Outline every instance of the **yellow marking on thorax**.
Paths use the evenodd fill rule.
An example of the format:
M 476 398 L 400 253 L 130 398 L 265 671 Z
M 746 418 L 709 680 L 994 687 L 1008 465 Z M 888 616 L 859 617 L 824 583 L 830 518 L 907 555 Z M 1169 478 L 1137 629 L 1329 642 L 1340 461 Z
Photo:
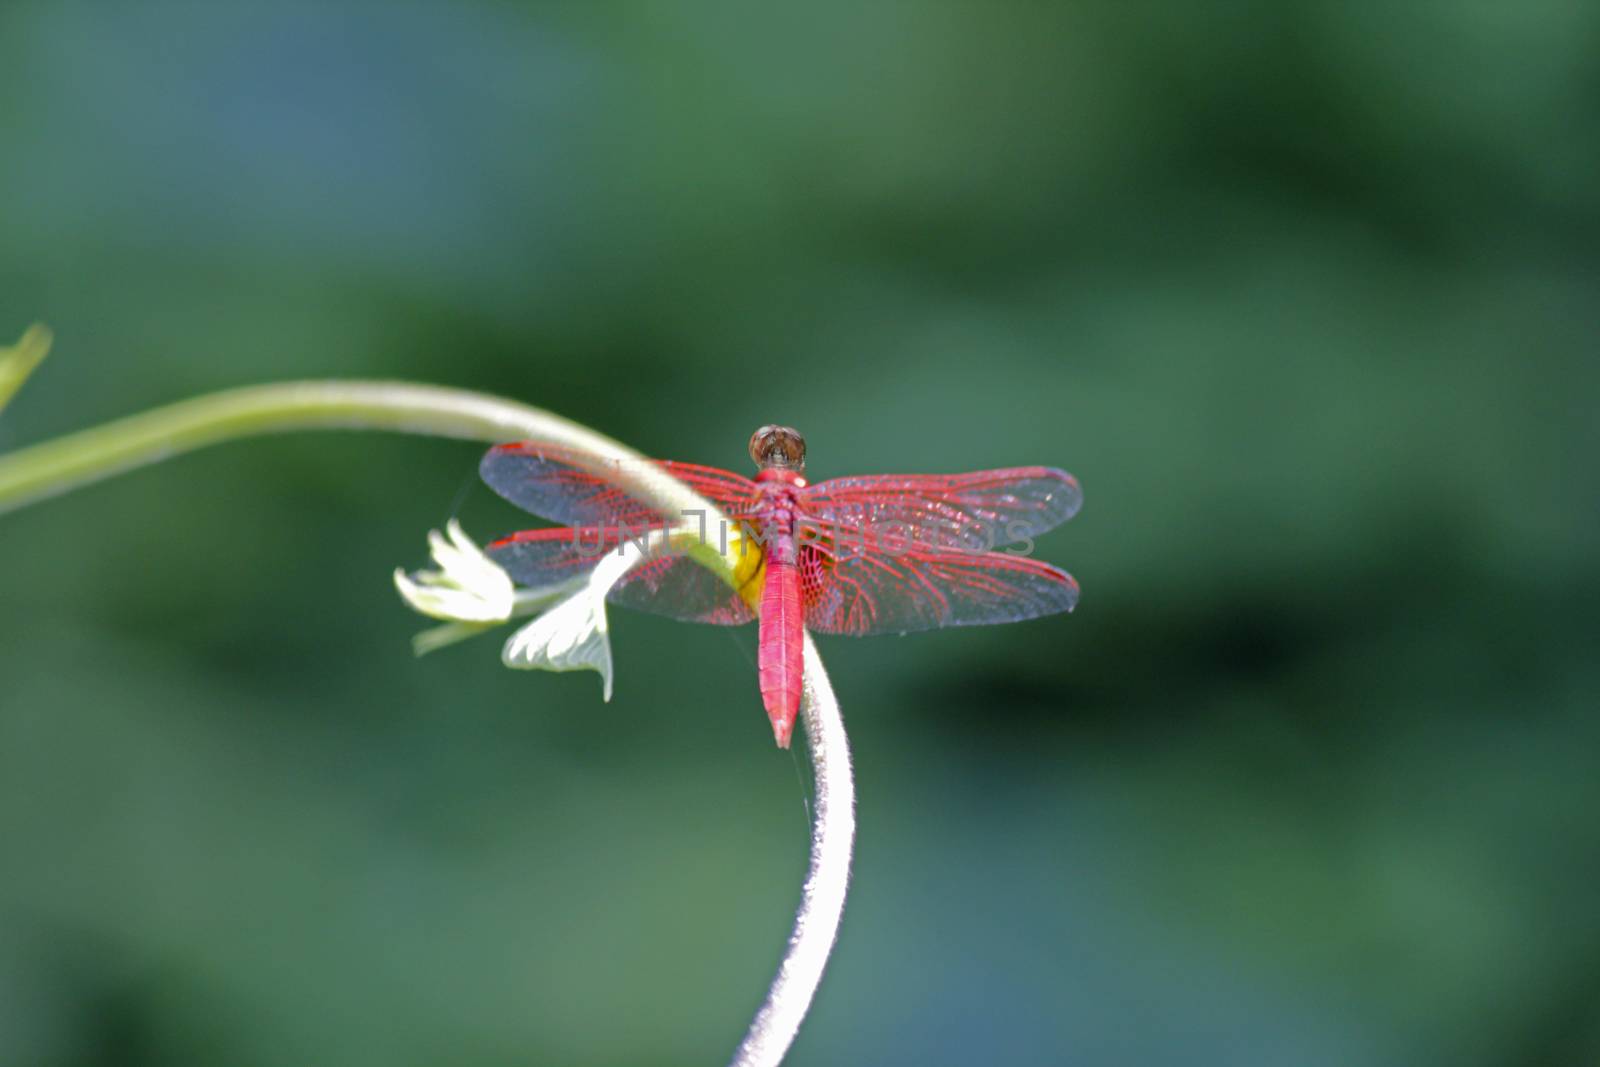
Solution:
M 736 528 L 730 537 L 724 551 L 719 552 L 717 548 L 704 542 L 686 526 L 671 534 L 670 542 L 674 547 L 704 559 L 733 587 L 743 601 L 758 613 L 765 579 L 765 551 L 761 546 L 746 538 Z
M 758 614 L 766 575 L 766 557 L 763 549 L 743 539 L 733 550 L 735 586 L 740 596 Z

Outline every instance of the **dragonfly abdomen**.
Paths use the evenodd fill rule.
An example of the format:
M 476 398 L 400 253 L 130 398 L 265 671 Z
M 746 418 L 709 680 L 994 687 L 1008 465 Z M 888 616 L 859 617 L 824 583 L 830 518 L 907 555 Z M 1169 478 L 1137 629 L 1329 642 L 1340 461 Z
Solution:
M 769 560 L 761 601 L 758 664 L 760 690 L 779 746 L 787 748 L 799 708 L 801 691 L 803 631 L 798 569 L 793 562 L 775 563 Z
M 758 680 L 764 703 L 779 747 L 788 748 L 800 704 L 802 680 L 803 615 L 792 502 L 775 492 L 766 516 L 765 577 L 760 599 L 759 620 Z

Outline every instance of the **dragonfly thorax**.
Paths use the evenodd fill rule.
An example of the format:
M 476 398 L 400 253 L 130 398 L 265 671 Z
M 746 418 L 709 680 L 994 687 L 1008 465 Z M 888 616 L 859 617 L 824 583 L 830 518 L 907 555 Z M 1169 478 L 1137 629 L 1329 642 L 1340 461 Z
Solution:
M 808 482 L 798 471 L 781 467 L 770 467 L 759 471 L 755 478 L 755 482 L 766 484 L 770 483 L 783 485 L 795 488 L 803 488 L 807 486 Z

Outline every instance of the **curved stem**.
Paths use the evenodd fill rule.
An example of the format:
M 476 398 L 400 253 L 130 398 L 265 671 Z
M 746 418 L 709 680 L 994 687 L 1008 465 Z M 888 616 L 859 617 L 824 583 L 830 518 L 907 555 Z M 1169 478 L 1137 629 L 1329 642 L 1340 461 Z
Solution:
M 579 451 L 589 466 L 664 513 L 701 512 L 710 522 L 722 518 L 715 507 L 631 450 L 609 438 L 534 407 L 471 391 L 395 382 L 309 381 L 246 387 L 184 401 L 0 456 L 0 513 L 148 464 L 209 445 L 251 436 L 310 429 L 371 429 L 494 442 L 537 438 Z M 806 635 L 802 712 L 815 773 L 816 807 L 809 872 L 787 951 L 764 1001 L 733 1061 L 736 1067 L 771 1067 L 781 1061 L 812 1001 L 837 934 L 849 878 L 854 832 L 854 792 L 847 741 L 840 710 L 810 635 Z M 694 557 L 714 569 L 727 563 L 698 554 Z
M 651 466 L 638 463 L 641 456 L 612 439 L 537 408 L 476 392 L 408 383 L 352 381 L 306 381 L 247 387 L 216 393 L 162 407 L 0 456 L 0 513 L 192 449 L 239 438 L 307 429 L 371 429 L 495 442 L 535 438 L 567 446 L 594 460 L 594 467 L 662 510 L 714 509 L 685 486 Z
M 732 1061 L 732 1067 L 771 1067 L 781 1062 L 809 1008 L 837 936 L 848 887 L 855 828 L 853 779 L 848 743 L 839 707 L 811 635 L 805 634 L 802 713 L 814 769 L 816 787 L 811 862 L 789 946 L 763 1004 Z

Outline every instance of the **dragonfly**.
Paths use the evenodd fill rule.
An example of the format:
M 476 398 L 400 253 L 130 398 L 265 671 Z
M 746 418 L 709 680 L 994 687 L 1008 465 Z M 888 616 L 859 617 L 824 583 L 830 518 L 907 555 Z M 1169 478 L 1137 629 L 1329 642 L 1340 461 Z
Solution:
M 735 529 L 708 530 L 703 517 L 698 535 L 723 550 L 736 543 L 737 564 L 730 582 L 681 551 L 654 553 L 634 566 L 609 590 L 608 602 L 685 621 L 732 626 L 759 620 L 757 670 L 760 694 L 779 748 L 788 748 L 801 701 L 804 632 L 861 636 L 1021 621 L 1073 610 L 1080 587 L 1067 572 L 1028 556 L 1034 538 L 1075 515 L 1083 499 L 1077 480 L 1063 470 L 1035 465 L 948 475 L 863 475 L 809 483 L 805 476 L 806 442 L 794 428 L 769 424 L 755 431 L 748 444 L 755 477 L 683 462 L 646 460 L 716 506 Z M 574 579 L 592 569 L 606 550 L 621 550 L 643 530 L 684 523 L 684 515 L 663 515 L 580 462 L 577 454 L 550 443 L 527 441 L 496 446 L 481 461 L 484 482 L 511 504 L 562 526 L 519 531 L 487 545 L 488 556 L 523 586 L 538 587 Z

